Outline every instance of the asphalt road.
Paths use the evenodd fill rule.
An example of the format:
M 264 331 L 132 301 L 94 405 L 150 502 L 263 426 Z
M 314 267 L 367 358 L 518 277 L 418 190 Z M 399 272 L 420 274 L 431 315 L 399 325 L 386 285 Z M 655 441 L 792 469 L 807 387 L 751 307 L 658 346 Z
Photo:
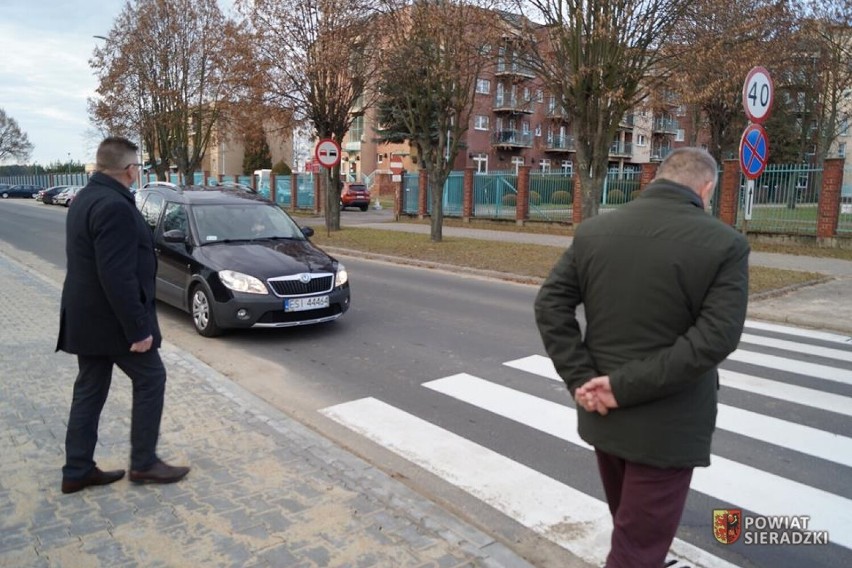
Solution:
M 592 537 L 607 528 L 582 516 L 603 506 L 592 452 L 571 439 L 569 400 L 562 384 L 549 378 L 531 313 L 535 287 L 360 259 L 343 255 L 352 283 L 352 309 L 337 322 L 308 328 L 239 331 L 211 340 L 196 335 L 187 315 L 164 305 L 161 310 L 165 337 L 299 419 L 396 475 L 457 513 L 467 516 L 546 565 L 559 562 L 563 548 L 581 556 L 602 545 Z M 750 323 L 739 354 L 726 362 L 723 382 L 732 384 L 719 395 L 723 407 L 714 446 L 714 466 L 696 475 L 675 550 L 695 566 L 827 567 L 852 565 L 852 487 L 849 483 L 852 449 L 852 348 L 829 337 Z M 64 209 L 30 202 L 0 201 L 0 237 L 33 267 L 59 279 L 64 268 Z M 816 546 L 773 546 L 721 545 L 714 540 L 710 526 L 713 509 L 740 508 L 749 513 L 810 515 L 813 530 L 829 530 L 832 544 Z M 555 481 L 550 501 L 531 503 L 529 496 Z M 585 520 L 596 529 L 582 537 L 564 529 Z M 497 481 L 512 481 L 491 495 L 484 487 L 493 475 Z M 542 510 L 564 509 L 564 516 L 549 525 Z M 376 213 L 346 212 L 356 221 L 375 222 Z M 541 533 L 553 546 L 541 546 L 531 533 Z

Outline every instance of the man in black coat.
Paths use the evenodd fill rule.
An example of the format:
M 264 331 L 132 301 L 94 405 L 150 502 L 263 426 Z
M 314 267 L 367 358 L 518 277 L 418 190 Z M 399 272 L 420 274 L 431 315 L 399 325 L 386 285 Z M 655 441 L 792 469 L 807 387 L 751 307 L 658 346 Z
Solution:
M 536 320 L 548 355 L 578 404 L 578 434 L 594 448 L 614 526 L 606 568 L 658 568 L 663 565 L 681 517 L 694 467 L 708 466 L 717 410 L 718 375 L 716 367 L 737 347 L 746 316 L 749 244 L 741 234 L 704 212 L 704 203 L 712 194 L 718 174 L 716 161 L 702 148 L 683 148 L 673 151 L 660 166 L 655 179 L 636 200 L 612 212 L 586 220 L 577 228 L 572 244 L 543 284 L 535 303 Z M 583 303 L 587 325 L 583 336 L 576 318 L 576 308 Z
M 115 364 L 131 378 L 133 389 L 131 435 L 130 480 L 137 483 L 171 483 L 181 480 L 190 468 L 167 465 L 157 457 L 156 450 L 164 399 L 166 372 L 158 351 L 162 341 L 155 308 L 156 259 L 152 232 L 137 209 L 129 189 L 136 178 L 140 164 L 136 162 L 137 146 L 125 138 L 109 137 L 100 144 L 96 156 L 97 171 L 75 198 L 66 219 L 66 243 L 67 271 L 62 293 L 57 349 L 77 355 L 79 372 L 75 382 L 66 438 L 66 462 L 63 468 L 62 493 L 73 493 L 89 486 L 113 483 L 124 477 L 124 470 L 101 471 L 93 459 L 97 440 L 100 415 L 107 398 Z

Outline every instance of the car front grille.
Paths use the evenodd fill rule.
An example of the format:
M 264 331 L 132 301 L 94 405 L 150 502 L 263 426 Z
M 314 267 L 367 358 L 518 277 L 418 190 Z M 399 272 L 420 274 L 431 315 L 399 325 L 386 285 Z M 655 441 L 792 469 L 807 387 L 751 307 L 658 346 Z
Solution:
M 269 285 L 277 296 L 284 297 L 303 296 L 329 292 L 333 289 L 334 279 L 334 275 L 326 273 L 318 274 L 305 273 L 297 275 L 284 277 L 272 278 L 268 280 Z M 311 278 L 306 282 L 302 280 L 302 276 Z
M 341 306 L 334 304 L 329 307 L 316 310 L 312 310 L 296 312 L 286 312 L 283 310 L 269 311 L 265 313 L 258 319 L 257 324 L 280 324 L 291 323 L 308 320 L 320 319 L 336 315 L 341 312 Z

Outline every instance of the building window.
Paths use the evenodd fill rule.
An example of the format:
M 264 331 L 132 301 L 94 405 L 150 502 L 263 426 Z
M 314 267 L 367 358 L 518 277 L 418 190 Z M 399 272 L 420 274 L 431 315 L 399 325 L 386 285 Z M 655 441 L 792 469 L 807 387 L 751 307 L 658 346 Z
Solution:
M 540 165 L 541 173 L 551 173 L 551 160 L 547 159 L 543 159 L 540 161 Z
M 531 91 L 529 87 L 525 87 L 523 92 L 524 100 L 525 101 L 530 101 L 531 99 Z
M 363 114 L 354 118 L 350 126 L 349 134 L 349 138 L 351 142 L 362 142 L 364 123 L 364 119 Z
M 683 142 L 685 139 L 685 130 L 683 129 L 677 129 L 675 140 L 677 142 Z
M 839 135 L 843 136 L 847 136 L 848 134 L 849 126 L 849 122 L 848 118 L 843 118 L 841 121 L 839 131 Z
M 489 116 L 485 115 L 476 115 L 474 122 L 474 130 L 488 130 L 489 126 Z
M 568 176 L 573 176 L 573 162 L 570 160 L 563 160 L 561 166 L 561 174 Z
M 530 134 L 530 123 L 527 121 L 523 121 L 522 124 L 522 134 L 526 136 Z
M 536 102 L 541 103 L 542 103 L 544 99 L 543 90 L 541 89 L 537 89 L 536 94 Z
M 541 124 L 537 124 L 536 128 L 535 129 L 535 136 L 537 137 L 541 137 L 542 135 L 542 129 Z
M 680 105 L 677 107 L 676 114 L 678 116 L 685 116 L 686 114 L 686 105 Z
M 844 142 L 845 143 L 840 143 L 838 147 L 838 156 L 842 158 L 846 156 L 846 143 Z
M 476 86 L 476 93 L 481 94 L 490 94 L 490 80 L 486 79 L 478 79 Z
M 646 136 L 643 134 L 638 134 L 636 140 L 636 145 L 639 146 L 645 146 L 646 144 Z
M 377 162 L 378 164 L 382 164 L 384 160 L 384 155 L 383 153 L 379 153 L 377 156 Z
M 524 158 L 521 156 L 513 156 L 511 162 L 516 175 L 519 171 L 520 166 L 524 165 Z
M 488 172 L 488 158 L 487 154 L 482 153 L 474 155 L 473 160 L 476 167 L 476 174 L 484 174 Z

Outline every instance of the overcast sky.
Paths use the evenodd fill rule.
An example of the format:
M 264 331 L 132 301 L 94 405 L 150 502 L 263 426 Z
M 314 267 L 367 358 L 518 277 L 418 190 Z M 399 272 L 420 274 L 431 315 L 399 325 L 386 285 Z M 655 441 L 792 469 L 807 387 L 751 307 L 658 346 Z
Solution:
M 70 159 L 85 163 L 94 161 L 94 151 L 99 141 L 98 136 L 88 119 L 86 99 L 93 96 L 97 83 L 88 62 L 98 42 L 94 35 L 107 35 L 125 0 L 0 0 L 0 108 L 16 121 L 34 147 L 30 162 L 45 165 L 57 161 L 64 162 Z M 220 0 L 220 5 L 231 6 L 232 0 Z

